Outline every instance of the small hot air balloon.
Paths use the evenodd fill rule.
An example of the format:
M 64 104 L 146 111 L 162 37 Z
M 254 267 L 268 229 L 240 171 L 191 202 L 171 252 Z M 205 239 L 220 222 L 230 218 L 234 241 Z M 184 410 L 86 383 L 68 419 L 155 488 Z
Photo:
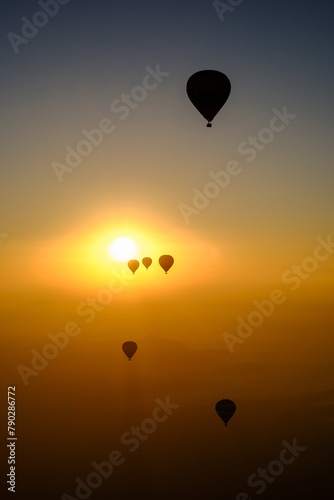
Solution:
M 226 399 L 217 402 L 215 408 L 217 413 L 221 419 L 222 419 L 226 427 L 228 422 L 234 414 L 236 410 L 236 406 L 234 402 L 230 400 Z
M 167 275 L 167 272 L 172 266 L 174 262 L 174 258 L 172 256 L 168 255 L 162 255 L 159 259 L 159 263 Z
M 147 270 L 148 270 L 148 269 L 152 263 L 152 259 L 149 257 L 144 257 L 142 260 L 143 265 L 145 266 Z
M 212 126 L 211 122 L 216 115 L 225 103 L 230 95 L 231 87 L 230 81 L 226 75 L 216 70 L 204 70 L 194 73 L 188 80 L 186 89 L 189 99 L 196 108 L 208 122 L 206 127 L 210 127 Z
M 139 261 L 134 259 L 129 261 L 128 260 L 128 265 L 129 269 L 133 272 L 133 275 L 138 268 L 139 266 Z
M 137 345 L 135 342 L 131 341 L 126 341 L 128 342 L 123 343 L 122 348 L 123 352 L 125 353 L 128 358 L 128 359 L 130 362 L 133 355 L 134 355 L 137 349 Z

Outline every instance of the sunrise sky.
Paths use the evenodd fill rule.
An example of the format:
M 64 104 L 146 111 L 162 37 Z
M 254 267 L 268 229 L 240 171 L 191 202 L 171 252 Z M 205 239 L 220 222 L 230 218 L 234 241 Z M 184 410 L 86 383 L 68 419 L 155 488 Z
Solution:
M 279 457 L 283 441 L 296 441 L 307 449 L 267 487 L 262 499 L 331 499 L 327 478 L 333 459 L 333 305 L 334 263 L 332 133 L 333 101 L 333 7 L 330 2 L 244 0 L 232 8 L 228 2 L 87 1 L 49 2 L 27 2 L 15 0 L 1 7 L 2 120 L 0 250 L 1 275 L 2 353 L 1 368 L 4 392 L 10 384 L 17 387 L 17 498 L 76 499 L 76 477 L 85 481 L 94 461 L 101 462 L 116 448 L 124 453 L 125 462 L 90 495 L 92 499 L 112 498 L 246 500 L 258 497 L 257 489 L 246 484 L 249 476 Z M 186 81 L 196 70 L 213 69 L 227 74 L 232 86 L 230 97 L 209 128 L 186 94 Z M 179 406 L 133 453 L 119 441 L 123 433 L 152 415 L 157 399 L 167 400 Z M 147 271 L 142 264 L 133 276 L 126 263 L 110 257 L 109 246 L 119 237 L 129 237 L 138 247 L 132 258 L 152 257 L 153 264 Z M 61 331 L 69 342 L 37 371 L 32 359 Z M 215 403 L 222 399 L 232 399 L 238 408 L 226 429 L 215 412 Z M 166 276 L 157 261 L 162 254 L 174 255 L 175 263 Z M 120 346 L 131 339 L 139 349 L 129 364 Z M 70 322 L 77 335 L 64 334 Z M 32 19 L 44 26 L 31 28 Z

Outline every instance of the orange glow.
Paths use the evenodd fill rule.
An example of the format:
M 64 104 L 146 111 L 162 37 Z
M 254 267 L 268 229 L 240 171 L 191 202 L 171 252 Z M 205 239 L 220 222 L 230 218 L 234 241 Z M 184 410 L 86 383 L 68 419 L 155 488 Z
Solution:
M 193 235 L 189 229 L 178 230 L 165 224 L 158 224 L 154 221 L 135 224 L 125 219 L 112 226 L 104 221 L 99 220 L 98 224 L 93 220 L 85 224 L 72 233 L 40 245 L 38 250 L 33 257 L 34 281 L 43 283 L 53 287 L 75 291 L 82 291 L 105 287 L 114 271 L 128 277 L 128 290 L 132 289 L 150 294 L 155 293 L 156 289 L 190 287 L 195 284 L 218 276 L 216 267 L 224 264 L 220 254 L 214 245 Z M 110 244 L 122 238 L 129 238 L 129 234 L 138 251 L 132 254 L 130 258 L 136 258 L 141 263 L 134 277 L 127 266 L 128 257 L 121 255 L 123 251 L 121 247 L 119 257 L 110 258 Z M 164 271 L 158 263 L 159 257 L 165 254 L 173 255 L 175 263 L 166 276 Z M 152 258 L 152 266 L 147 270 L 141 262 L 144 257 Z M 143 215 L 142 220 L 148 220 Z M 207 255 L 211 257 L 208 262 Z

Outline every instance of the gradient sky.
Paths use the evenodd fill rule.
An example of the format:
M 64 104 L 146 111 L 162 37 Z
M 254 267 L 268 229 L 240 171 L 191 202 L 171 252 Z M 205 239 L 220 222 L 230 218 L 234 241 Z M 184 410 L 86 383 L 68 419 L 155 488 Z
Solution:
M 76 477 L 84 480 L 92 470 L 92 461 L 102 462 L 114 448 L 123 451 L 126 462 L 89 497 L 93 499 L 117 498 L 234 500 L 241 491 L 251 499 L 259 496 L 247 483 L 249 476 L 279 457 L 284 439 L 307 448 L 260 496 L 264 499 L 332 499 L 329 483 L 334 443 L 333 326 L 334 253 L 329 242 L 334 240 L 332 152 L 334 9 L 330 2 L 244 0 L 221 20 L 212 2 L 69 1 L 27 42 L 18 45 L 16 54 L 7 34 L 22 35 L 23 17 L 31 20 L 41 5 L 21 0 L 2 4 L 1 21 L 1 156 L 0 237 L 2 340 L 2 392 L 11 384 L 17 387 L 17 498 L 60 499 L 65 492 L 75 498 Z M 188 99 L 185 90 L 187 79 L 202 68 L 225 72 L 232 84 L 231 95 L 210 128 Z M 120 443 L 121 434 L 151 416 L 157 400 L 167 398 L 179 406 L 133 454 Z M 40 354 L 52 335 L 63 331 L 68 322 L 75 322 L 81 330 L 47 366 L 25 384 L 16 367 L 31 366 L 33 348 Z M 113 130 L 71 171 L 58 178 L 53 167 L 56 162 L 64 164 L 68 147 L 75 149 L 84 138 L 82 131 L 96 129 L 104 118 L 112 121 Z M 258 303 L 269 299 L 278 288 L 284 301 L 230 353 L 225 334 L 237 335 L 238 318 L 247 319 Z M 193 204 L 194 188 L 203 193 L 212 173 L 224 171 L 232 160 L 239 164 L 240 173 L 186 221 L 179 206 Z M 129 236 L 139 245 L 138 260 L 149 254 L 154 260 L 149 272 L 141 266 L 133 278 L 125 263 L 109 260 L 107 246 L 119 236 Z M 125 116 L 115 110 L 115 101 L 142 84 L 149 67 L 166 73 L 161 82 Z M 295 117 L 251 160 L 245 152 L 250 136 L 258 136 L 284 108 Z M 226 429 L 214 411 L 216 401 L 227 398 L 235 401 L 238 409 Z M 116 289 L 109 304 L 90 314 L 87 299 L 99 297 L 112 279 Z M 120 347 L 125 340 L 135 340 L 139 347 L 132 363 L 128 363 Z M 176 262 L 166 277 L 157 264 L 159 255 L 172 253 Z

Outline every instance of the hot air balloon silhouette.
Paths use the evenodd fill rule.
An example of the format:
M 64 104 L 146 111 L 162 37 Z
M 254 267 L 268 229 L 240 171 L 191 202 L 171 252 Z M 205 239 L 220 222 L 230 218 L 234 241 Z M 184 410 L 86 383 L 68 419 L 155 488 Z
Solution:
M 126 341 L 128 342 L 123 343 L 122 348 L 123 352 L 125 353 L 128 358 L 128 359 L 130 362 L 133 355 L 134 355 L 137 349 L 137 345 L 135 342 L 131 341 Z
M 217 413 L 221 419 L 222 419 L 226 427 L 228 422 L 234 414 L 236 410 L 236 406 L 234 402 L 230 400 L 226 399 L 217 402 L 215 408 Z
M 144 257 L 142 260 L 143 265 L 145 266 L 147 270 L 148 270 L 148 269 L 152 263 L 152 259 L 149 257 Z
M 129 261 L 128 260 L 128 265 L 129 269 L 133 272 L 133 275 L 138 268 L 139 266 L 139 261 L 134 259 Z
M 170 255 L 162 255 L 159 259 L 159 263 L 167 275 L 167 272 L 172 266 L 174 262 L 174 258 Z
M 230 81 L 226 75 L 216 70 L 204 70 L 194 73 L 188 80 L 186 89 L 189 99 L 196 108 L 208 122 L 206 127 L 210 127 L 212 126 L 211 122 L 216 115 L 225 103 L 230 95 L 231 87 Z

